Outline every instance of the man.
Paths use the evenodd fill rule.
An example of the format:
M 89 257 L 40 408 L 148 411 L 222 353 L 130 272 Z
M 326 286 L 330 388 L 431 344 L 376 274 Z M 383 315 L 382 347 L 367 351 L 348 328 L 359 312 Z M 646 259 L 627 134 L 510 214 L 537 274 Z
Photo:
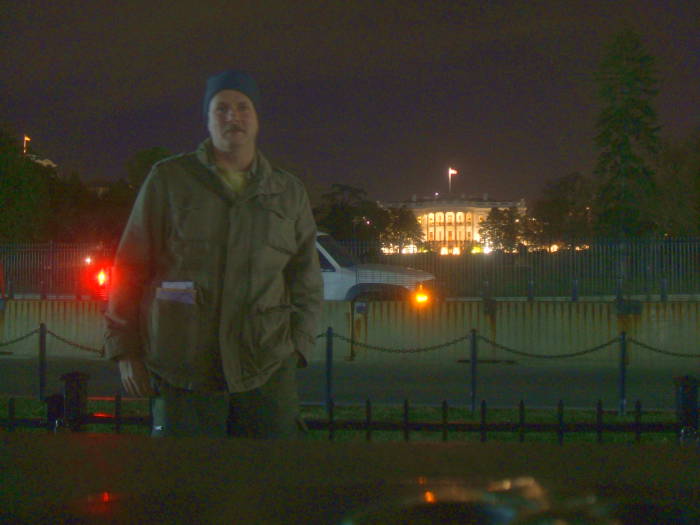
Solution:
M 304 366 L 312 350 L 322 295 L 322 283 L 315 245 L 316 230 L 306 192 L 297 178 L 272 166 L 256 148 L 260 95 L 254 79 L 243 71 L 227 71 L 207 79 L 204 107 L 210 137 L 194 152 L 175 156 L 155 164 L 138 195 L 115 257 L 113 287 L 107 310 L 106 356 L 118 361 L 123 386 L 130 396 L 153 396 L 154 436 L 226 435 L 227 418 L 230 434 L 259 438 L 295 438 L 299 424 L 296 366 Z

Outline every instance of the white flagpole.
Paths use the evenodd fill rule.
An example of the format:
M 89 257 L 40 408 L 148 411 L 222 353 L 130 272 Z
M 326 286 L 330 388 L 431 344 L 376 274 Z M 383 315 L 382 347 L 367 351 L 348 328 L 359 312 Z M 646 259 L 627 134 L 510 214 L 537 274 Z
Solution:
M 456 174 L 459 172 L 458 171 L 450 167 L 448 167 L 448 185 L 450 195 L 451 193 L 451 176 Z

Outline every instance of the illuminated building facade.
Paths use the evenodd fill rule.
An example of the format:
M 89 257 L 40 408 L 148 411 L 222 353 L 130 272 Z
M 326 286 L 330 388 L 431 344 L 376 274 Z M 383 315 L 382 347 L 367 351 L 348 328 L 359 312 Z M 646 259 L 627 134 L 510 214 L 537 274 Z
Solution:
M 404 206 L 415 214 L 424 234 L 424 240 L 432 244 L 443 253 L 459 253 L 467 248 L 479 244 L 481 240 L 479 233 L 480 225 L 488 216 L 492 208 L 506 209 L 512 207 L 517 207 L 520 213 L 525 213 L 526 209 L 524 199 L 517 201 L 491 201 L 486 193 L 482 198 L 447 196 L 437 196 L 425 198 L 419 198 L 415 196 L 409 201 L 387 204 L 394 207 Z

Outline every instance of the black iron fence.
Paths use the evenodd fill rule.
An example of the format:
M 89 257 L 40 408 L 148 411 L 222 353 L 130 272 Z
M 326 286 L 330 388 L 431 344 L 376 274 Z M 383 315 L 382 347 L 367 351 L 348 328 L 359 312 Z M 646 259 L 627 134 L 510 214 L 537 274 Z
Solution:
M 468 249 L 457 255 L 440 255 L 440 243 L 426 243 L 427 253 L 385 253 L 379 244 L 345 240 L 341 244 L 361 262 L 383 263 L 414 267 L 434 274 L 449 296 L 464 297 L 568 297 L 575 300 L 579 297 L 646 295 L 654 295 L 663 300 L 670 294 L 700 294 L 700 239 L 659 239 L 620 242 L 600 240 L 581 242 L 571 247 L 560 247 L 556 251 L 523 249 L 514 253 L 506 253 L 498 250 L 490 253 L 471 253 Z
M 519 404 L 519 421 L 515 423 L 488 423 L 486 401 L 480 403 L 480 422 L 448 421 L 448 402 L 442 402 L 442 422 L 409 421 L 409 401 L 404 401 L 403 422 L 382 422 L 373 420 L 371 400 L 366 402 L 364 420 L 336 420 L 333 387 L 334 340 L 339 339 L 373 351 L 397 353 L 415 353 L 439 350 L 466 340 L 470 342 L 471 381 L 471 412 L 476 414 L 479 341 L 484 342 L 516 355 L 545 359 L 565 359 L 599 351 L 616 343 L 619 348 L 619 402 L 617 414 L 625 416 L 627 404 L 626 382 L 628 344 L 636 344 L 644 349 L 679 358 L 700 359 L 700 354 L 682 354 L 656 348 L 631 338 L 622 332 L 619 337 L 591 348 L 559 354 L 538 354 L 510 348 L 481 336 L 474 329 L 464 336 L 438 345 L 421 348 L 386 348 L 355 341 L 335 332 L 331 326 L 316 338 L 326 338 L 326 373 L 325 398 L 326 418 L 307 421 L 307 426 L 314 430 L 327 430 L 332 441 L 337 430 L 364 430 L 369 441 L 373 432 L 382 430 L 402 431 L 407 442 L 412 431 L 426 431 L 441 432 L 445 441 L 449 432 L 479 432 L 482 441 L 486 441 L 488 432 L 517 432 L 522 441 L 526 432 L 556 432 L 558 442 L 563 443 L 565 433 L 595 432 L 601 442 L 603 432 L 633 432 L 638 442 L 642 433 L 661 432 L 674 432 L 679 440 L 696 441 L 698 437 L 698 381 L 690 375 L 674 379 L 676 397 L 677 421 L 662 423 L 642 422 L 642 409 L 640 400 L 635 403 L 634 423 L 604 423 L 602 402 L 598 402 L 596 409 L 596 423 L 564 422 L 564 401 L 559 401 L 557 408 L 557 421 L 549 424 L 526 422 L 524 400 Z M 92 348 L 70 341 L 51 331 L 42 323 L 38 329 L 12 341 L 0 342 L 0 348 L 38 334 L 38 371 L 39 399 L 47 403 L 47 414 L 45 419 L 16 418 L 14 399 L 9 399 L 7 419 L 0 420 L 0 425 L 10 430 L 20 427 L 33 427 L 54 430 L 61 425 L 77 431 L 85 424 L 111 424 L 117 434 L 124 424 L 151 425 L 151 417 L 122 417 L 122 397 L 118 393 L 114 398 L 114 413 L 110 415 L 87 414 L 87 375 L 76 371 L 62 376 L 65 385 L 63 395 L 45 396 L 46 380 L 46 336 L 51 336 L 84 351 L 102 354 L 102 349 Z
M 376 262 L 418 268 L 434 274 L 448 297 L 566 297 L 576 300 L 580 297 L 651 295 L 664 300 L 671 294 L 700 294 L 700 239 L 660 239 L 629 242 L 597 241 L 582 242 L 571 248 L 563 247 L 554 252 L 542 250 L 522 250 L 516 253 L 472 253 L 466 249 L 458 255 L 440 255 L 440 245 L 426 242 L 427 252 L 408 254 L 386 253 L 378 243 L 347 241 L 341 243 L 361 262 Z M 4 273 L 5 294 L 77 295 L 83 291 L 87 257 L 110 260 L 114 248 L 99 245 L 46 243 L 42 244 L 0 245 L 0 277 Z M 0 295 L 3 287 L 0 281 Z
M 53 243 L 35 243 L 31 244 L 10 244 L 0 245 L 0 296 L 12 297 L 16 295 L 35 294 L 43 297 L 52 296 L 80 296 L 91 292 L 89 283 L 90 271 L 98 262 L 111 260 L 113 249 L 104 245 Z

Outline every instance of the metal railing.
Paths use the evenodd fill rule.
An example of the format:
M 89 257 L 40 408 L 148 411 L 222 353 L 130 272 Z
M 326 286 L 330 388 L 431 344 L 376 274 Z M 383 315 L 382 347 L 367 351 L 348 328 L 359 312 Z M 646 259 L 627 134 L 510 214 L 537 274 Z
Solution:
M 355 241 L 342 241 L 342 245 L 363 263 L 382 263 L 413 267 L 435 274 L 438 282 L 444 286 L 448 296 L 469 297 L 569 297 L 576 301 L 578 297 L 653 295 L 664 301 L 671 294 L 700 294 L 700 239 L 658 239 L 619 242 L 598 240 L 578 243 L 578 248 L 560 248 L 557 252 L 521 250 L 517 253 L 494 252 L 490 254 L 463 252 L 459 255 L 439 255 L 439 246 L 446 243 L 425 243 L 430 252 L 410 254 L 385 254 L 378 244 Z
M 579 249 L 560 249 L 554 252 L 524 250 L 518 253 L 505 253 L 440 255 L 438 243 L 426 243 L 431 252 L 410 254 L 385 254 L 378 243 L 347 241 L 340 242 L 362 262 L 377 262 L 418 268 L 434 274 L 449 297 L 568 297 L 575 301 L 580 297 L 652 295 L 664 300 L 671 294 L 700 294 L 700 239 L 659 239 L 618 242 L 597 240 L 578 243 Z M 84 244 L 46 244 L 0 245 L 0 265 L 4 271 L 5 294 L 79 294 L 85 257 L 89 255 L 110 259 L 114 248 Z
M 100 260 L 109 260 L 113 252 L 111 248 L 102 245 L 54 243 L 36 243 L 32 244 L 0 244 L 0 273 L 3 277 L 3 288 L 0 292 L 10 298 L 22 294 L 34 294 L 43 297 L 54 295 L 60 296 L 65 295 L 79 297 L 86 292 L 85 279 L 87 269 L 85 259 L 89 257 Z
M 487 432 L 517 431 L 523 441 L 525 431 L 556 432 L 559 443 L 563 442 L 565 433 L 594 432 L 602 442 L 602 431 L 623 432 L 634 432 L 638 442 L 642 432 L 675 432 L 680 440 L 697 440 L 698 422 L 698 381 L 691 377 L 675 378 L 678 421 L 670 423 L 642 423 L 641 401 L 635 402 L 635 423 L 603 424 L 602 402 L 598 402 L 596 409 L 596 423 L 565 423 L 563 416 L 564 408 L 563 401 L 559 401 L 557 408 L 557 423 L 525 423 L 524 401 L 519 402 L 519 423 L 487 423 L 486 401 L 481 402 L 480 422 L 448 422 L 448 406 L 445 400 L 442 405 L 443 422 L 409 422 L 409 402 L 404 400 L 404 415 L 402 423 L 373 421 L 371 401 L 366 401 L 364 421 L 356 420 L 337 421 L 334 416 L 335 404 L 333 392 L 333 343 L 336 338 L 373 351 L 396 353 L 411 353 L 437 351 L 468 339 L 470 344 L 471 378 L 471 413 L 477 413 L 477 370 L 479 342 L 487 343 L 504 351 L 531 358 L 552 359 L 565 359 L 599 351 L 614 344 L 619 346 L 619 403 L 617 413 L 625 416 L 627 403 L 626 386 L 627 362 L 627 348 L 629 343 L 636 344 L 646 350 L 680 358 L 700 359 L 700 354 L 683 354 L 660 349 L 628 337 L 624 331 L 619 337 L 587 349 L 559 354 L 539 354 L 511 348 L 481 336 L 473 329 L 464 336 L 436 345 L 420 348 L 390 348 L 358 342 L 334 332 L 333 327 L 328 327 L 325 333 L 317 335 L 317 339 L 325 337 L 326 353 L 325 403 L 327 418 L 307 421 L 309 429 L 327 429 L 332 440 L 337 429 L 364 430 L 370 441 L 372 432 L 382 430 L 402 430 L 407 442 L 411 431 L 441 431 L 446 441 L 448 432 L 480 432 L 482 441 L 486 440 Z M 76 431 L 84 424 L 113 424 L 117 433 L 124 424 L 150 425 L 151 417 L 122 418 L 121 413 L 121 394 L 114 397 L 114 416 L 86 414 L 88 375 L 76 372 L 61 376 L 65 383 L 64 396 L 57 395 L 45 397 L 46 373 L 46 339 L 48 335 L 85 351 L 103 354 L 103 349 L 91 348 L 68 340 L 50 331 L 43 322 L 39 328 L 14 340 L 0 343 L 0 347 L 11 345 L 39 333 L 39 399 L 47 402 L 47 418 L 43 420 L 16 419 L 13 399 L 8 406 L 8 417 L 0 424 L 11 430 L 22 426 L 54 428 L 58 425 L 65 425 Z

